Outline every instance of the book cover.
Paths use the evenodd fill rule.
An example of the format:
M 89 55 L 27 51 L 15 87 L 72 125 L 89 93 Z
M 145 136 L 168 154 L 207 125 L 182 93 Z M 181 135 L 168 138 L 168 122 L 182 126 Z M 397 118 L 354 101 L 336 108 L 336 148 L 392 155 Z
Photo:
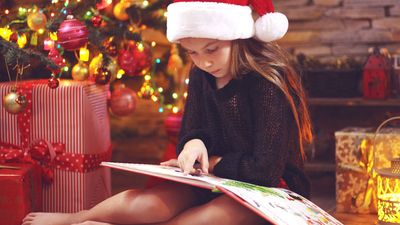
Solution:
M 107 162 L 102 162 L 101 165 L 112 168 L 143 174 L 195 186 L 212 190 L 217 190 L 231 197 L 243 205 L 247 207 L 271 223 L 279 225 L 290 225 L 294 224 L 303 225 L 320 225 L 324 224 L 333 225 L 343 225 L 337 220 L 315 204 L 303 197 L 289 190 L 280 188 L 270 188 L 234 180 L 217 177 L 209 174 L 193 175 L 184 175 L 179 168 L 166 166 L 146 164 L 123 163 Z

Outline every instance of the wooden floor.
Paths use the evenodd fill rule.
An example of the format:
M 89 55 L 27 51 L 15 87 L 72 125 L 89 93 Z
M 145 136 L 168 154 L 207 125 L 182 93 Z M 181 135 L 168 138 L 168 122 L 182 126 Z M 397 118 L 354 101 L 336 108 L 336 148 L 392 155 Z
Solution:
M 333 216 L 345 225 L 373 225 L 377 224 L 377 216 L 373 214 L 355 214 L 337 213 L 331 213 Z

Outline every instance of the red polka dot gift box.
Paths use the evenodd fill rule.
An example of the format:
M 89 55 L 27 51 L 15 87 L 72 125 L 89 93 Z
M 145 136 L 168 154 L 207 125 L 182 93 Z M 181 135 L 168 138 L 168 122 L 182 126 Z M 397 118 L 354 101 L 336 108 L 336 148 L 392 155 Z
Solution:
M 111 151 L 110 129 L 107 105 L 108 85 L 97 85 L 89 81 L 82 82 L 67 80 L 61 80 L 58 88 L 50 89 L 46 80 L 20 81 L 15 90 L 14 83 L 0 83 L 0 164 L 5 165 L 12 162 L 17 163 L 34 164 L 40 166 L 42 174 L 42 199 L 43 211 L 50 212 L 74 212 L 90 208 L 111 195 L 110 173 L 109 169 L 100 167 L 101 161 L 110 161 Z M 5 96 L 14 91 L 23 101 L 23 107 L 16 112 L 10 110 L 5 102 Z

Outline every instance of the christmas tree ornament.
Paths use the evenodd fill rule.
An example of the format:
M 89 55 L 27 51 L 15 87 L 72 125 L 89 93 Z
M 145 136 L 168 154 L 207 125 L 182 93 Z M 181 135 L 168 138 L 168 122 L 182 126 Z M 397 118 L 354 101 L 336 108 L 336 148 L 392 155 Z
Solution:
M 97 4 L 96 2 L 96 7 L 99 11 L 100 10 L 107 8 L 110 4 L 111 5 L 113 1 L 111 0 L 100 0 Z
M 61 68 L 51 70 L 53 73 L 58 74 L 65 65 L 65 61 L 58 51 L 58 50 L 54 48 L 49 51 L 48 58 L 54 62 L 54 63 L 60 67 Z
M 103 66 L 103 56 L 101 53 L 92 59 L 92 60 L 89 65 L 89 75 L 93 81 L 94 79 L 95 81 L 95 74 L 97 70 Z M 110 72 L 111 73 L 110 82 L 114 81 L 116 79 L 117 75 L 118 69 L 116 61 L 117 60 L 111 59 L 106 67 Z
M 104 85 L 109 83 L 111 78 L 111 72 L 105 67 L 101 67 L 97 69 L 94 75 L 95 81 L 98 84 Z
M 10 36 L 10 40 L 8 40 L 14 43 L 17 43 L 18 39 L 18 33 L 17 32 L 13 32 Z
M 103 42 L 103 45 L 109 55 L 113 57 L 117 56 L 118 53 L 117 48 L 117 44 L 115 42 L 113 37 L 111 37 L 109 38 Z
M 137 102 L 137 97 L 136 93 L 132 90 L 126 87 L 119 87 L 112 92 L 111 95 L 109 103 L 110 109 L 113 114 L 117 116 L 126 116 L 134 112 L 136 108 Z
M 141 45 L 145 47 L 139 48 L 135 45 L 137 44 L 131 42 L 126 49 L 122 49 L 119 51 L 118 58 L 118 63 L 119 67 L 125 71 L 126 75 L 131 76 L 141 76 L 145 74 L 150 70 L 151 66 L 151 62 L 152 58 L 150 48 L 145 45 Z
M 47 37 L 44 41 L 43 47 L 44 45 L 44 50 L 48 51 L 54 48 L 55 44 L 54 40 L 52 40 L 52 39 L 48 37 L 48 39 Z
M 11 93 L 6 94 L 3 98 L 3 106 L 6 111 L 12 114 L 17 114 L 23 111 L 25 108 L 27 104 L 26 97 L 22 95 L 20 95 L 14 91 L 9 92 Z
M 114 6 L 114 10 L 113 11 L 115 18 L 121 21 L 124 21 L 129 19 L 129 15 L 127 14 L 126 9 L 130 7 L 131 5 L 130 1 L 122 0 Z
M 145 81 L 142 85 L 138 94 L 139 96 L 140 97 L 144 99 L 150 99 L 153 94 L 154 94 L 154 90 L 149 81 Z
M 94 77 L 94 75 L 97 69 L 101 67 L 102 65 L 103 60 L 103 56 L 101 53 L 99 54 L 92 59 L 89 65 L 89 75 L 92 77 Z
M 45 29 L 47 21 L 46 15 L 43 13 L 39 11 L 35 11 L 37 12 L 30 13 L 27 18 L 27 23 L 29 28 L 34 31 L 37 31 L 41 29 Z
M 32 34 L 30 38 L 30 45 L 35 46 L 37 46 L 38 42 L 38 34 L 39 33 L 36 32 L 32 33 Z
M 92 23 L 94 27 L 98 27 L 97 28 L 101 26 L 103 20 L 100 15 L 94 15 L 91 20 Z
M 73 51 L 71 50 L 76 50 L 86 45 L 88 41 L 88 30 L 84 23 L 74 18 L 73 17 L 72 15 L 68 15 L 66 20 L 62 22 L 58 30 L 58 43 L 66 50 Z
M 81 61 L 75 65 L 72 69 L 71 74 L 73 79 L 77 81 L 83 81 L 88 79 L 89 75 L 89 66 L 85 63 Z
M 1 37 L 6 40 L 9 41 L 10 41 L 10 36 L 14 33 L 7 27 L 3 28 L 0 28 L 0 37 Z
M 19 47 L 20 48 L 24 48 L 27 42 L 27 38 L 25 34 L 21 34 L 23 35 L 18 36 L 17 44 Z
M 183 68 L 183 61 L 179 55 L 179 50 L 176 44 L 173 44 L 171 48 L 170 55 L 167 66 L 167 72 L 170 74 L 175 75 L 179 70 Z
M 89 49 L 85 48 L 87 47 L 82 47 L 81 49 L 80 47 L 79 54 L 79 60 L 82 61 L 87 62 L 89 59 L 90 53 Z
M 189 0 L 174 0 L 173 3 L 168 5 L 167 30 L 167 37 L 169 41 L 174 43 L 183 38 L 191 37 L 217 39 L 231 40 L 252 38 L 253 37 L 265 42 L 275 41 L 283 37 L 286 33 L 288 29 L 288 19 L 283 13 L 275 12 L 272 0 L 253 0 L 249 1 L 237 0 L 232 0 L 228 1 L 224 0 L 207 1 Z M 255 21 L 253 18 L 253 12 L 259 16 Z
M 52 76 L 48 81 L 48 86 L 52 89 L 56 89 L 59 85 L 59 79 L 54 76 Z
M 19 7 L 17 17 L 21 19 L 26 19 L 28 9 L 27 11 L 27 9 L 23 7 Z

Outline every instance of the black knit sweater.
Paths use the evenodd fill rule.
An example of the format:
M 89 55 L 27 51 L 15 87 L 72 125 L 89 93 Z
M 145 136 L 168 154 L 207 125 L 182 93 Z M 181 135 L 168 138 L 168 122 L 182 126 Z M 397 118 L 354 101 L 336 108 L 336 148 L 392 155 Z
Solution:
M 181 127 L 180 138 L 177 147 L 177 155 L 181 152 L 185 143 L 192 139 L 200 139 L 204 142 L 210 156 L 221 156 L 222 160 L 216 165 L 213 172 L 218 176 L 247 182 L 255 184 L 274 187 L 279 183 L 280 178 L 284 179 L 290 189 L 306 197 L 309 197 L 309 183 L 302 170 L 303 164 L 299 148 L 298 132 L 292 111 L 286 98 L 281 90 L 262 76 L 255 73 L 249 73 L 231 81 L 221 89 L 216 88 L 215 77 L 195 67 L 191 72 L 187 100 Z

